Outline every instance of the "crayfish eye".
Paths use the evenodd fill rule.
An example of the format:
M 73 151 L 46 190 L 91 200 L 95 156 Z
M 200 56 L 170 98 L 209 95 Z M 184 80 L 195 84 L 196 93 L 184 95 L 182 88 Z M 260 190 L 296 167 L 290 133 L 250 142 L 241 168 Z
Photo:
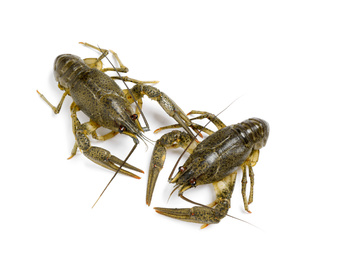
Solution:
M 119 128 L 119 132 L 122 133 L 125 131 L 126 131 L 126 127 L 121 125 Z
M 196 184 L 196 180 L 197 179 L 193 178 L 189 180 L 189 183 L 191 186 L 195 186 Z
M 133 114 L 132 116 L 131 114 L 131 118 L 132 120 L 136 120 L 138 117 L 138 115 L 137 114 Z
M 185 167 L 181 166 L 178 168 L 179 173 L 180 172 L 184 172 L 186 170 Z

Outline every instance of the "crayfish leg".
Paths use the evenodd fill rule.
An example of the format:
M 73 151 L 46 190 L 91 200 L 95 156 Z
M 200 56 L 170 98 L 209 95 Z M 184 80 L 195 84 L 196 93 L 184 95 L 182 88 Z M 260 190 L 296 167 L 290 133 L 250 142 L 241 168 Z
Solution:
M 247 212 L 251 213 L 251 212 L 247 206 L 253 202 L 254 184 L 254 175 L 253 168 L 251 167 L 255 166 L 258 160 L 259 156 L 259 150 L 254 150 L 252 153 L 241 167 L 242 169 L 243 174 L 242 179 L 242 188 L 241 190 L 243 199 L 244 207 Z M 247 166 L 248 168 L 249 175 L 250 181 L 250 188 L 249 199 L 247 200 L 246 192 L 247 176 Z
M 46 98 L 46 97 L 37 90 L 36 90 L 40 97 L 47 103 L 50 108 L 51 106 L 51 108 L 55 114 L 58 114 L 60 111 L 66 96 L 69 95 L 69 90 L 64 88 L 59 84 L 60 89 L 64 89 L 66 91 L 63 94 L 59 103 L 56 107 L 51 104 Z
M 190 119 L 193 120 L 199 119 L 200 121 L 201 119 L 205 119 L 205 118 L 211 121 L 218 129 L 219 130 L 226 127 L 226 126 L 218 117 L 211 113 L 203 111 L 192 110 L 192 111 L 187 114 L 188 115 L 200 114 L 200 116 Z
M 119 67 L 120 68 L 103 68 L 103 66 L 102 59 L 106 57 L 109 53 L 109 50 L 103 49 L 100 48 L 90 44 L 89 43 L 79 42 L 79 43 L 84 45 L 85 46 L 96 50 L 102 53 L 98 58 L 88 58 L 84 59 L 84 62 L 91 68 L 95 68 L 103 72 L 110 71 L 116 71 L 125 73 L 128 72 L 128 68 L 125 66 L 123 64 L 116 53 L 114 51 L 110 50 L 111 53 L 113 57 L 117 60 Z
M 246 191 L 247 177 L 247 165 L 243 165 L 245 166 L 242 166 L 242 170 L 243 174 L 241 184 L 242 182 L 242 189 L 241 189 L 243 200 L 245 210 L 249 213 L 251 213 L 251 212 L 248 207 L 248 203 L 246 195 Z

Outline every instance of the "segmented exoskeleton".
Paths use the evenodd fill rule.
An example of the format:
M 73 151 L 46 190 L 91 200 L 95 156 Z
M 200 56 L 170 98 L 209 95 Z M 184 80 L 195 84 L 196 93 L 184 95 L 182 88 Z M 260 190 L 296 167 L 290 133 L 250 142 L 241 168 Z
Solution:
M 269 135 L 269 126 L 267 122 L 261 119 L 255 118 L 251 118 L 235 125 L 227 126 L 220 121 L 217 117 L 210 113 L 198 111 L 193 111 L 189 114 L 202 114 L 197 119 L 207 118 L 213 122 L 219 130 L 214 133 L 211 130 L 201 127 L 198 128 L 210 135 L 200 143 L 198 143 L 186 133 L 175 130 L 162 136 L 156 143 L 150 164 L 146 203 L 150 205 L 155 184 L 157 177 L 163 166 L 167 149 L 181 147 L 185 149 L 191 154 L 175 176 L 168 181 L 175 184 L 175 190 L 179 189 L 179 196 L 188 201 L 198 205 L 192 208 L 173 209 L 169 208 L 154 208 L 158 213 L 181 220 L 198 223 L 202 223 L 204 227 L 210 224 L 217 223 L 227 215 L 238 169 L 242 168 L 243 172 L 242 187 L 242 194 L 245 208 L 249 213 L 248 204 L 253 201 L 253 194 L 254 176 L 252 168 L 257 163 L 260 149 L 265 146 Z M 206 206 L 194 202 L 184 197 L 183 193 L 189 189 L 195 186 L 212 183 L 216 193 L 216 197 L 215 201 Z M 251 184 L 250 195 L 248 201 L 246 196 L 247 168 L 248 168 Z
M 133 140 L 135 145 L 139 143 L 138 138 L 147 140 L 143 133 L 148 128 L 142 128 L 138 120 L 141 110 L 143 96 L 146 95 L 151 99 L 157 101 L 169 116 L 173 117 L 192 137 L 193 135 L 189 128 L 191 122 L 183 111 L 162 91 L 146 83 L 157 83 L 157 81 L 141 81 L 125 77 L 116 76 L 111 77 L 106 74 L 105 71 L 127 72 L 128 70 L 122 63 L 116 53 L 110 50 L 110 51 L 119 64 L 119 68 L 103 68 L 102 59 L 108 55 L 109 51 L 86 43 L 81 43 L 102 53 L 99 58 L 90 58 L 82 60 L 80 57 L 70 54 L 59 55 L 56 59 L 54 65 L 54 75 L 59 87 L 64 93 L 57 107 L 53 106 L 42 94 L 38 92 L 43 100 L 52 108 L 55 114 L 59 113 L 66 96 L 71 96 L 73 100 L 71 107 L 71 111 L 73 131 L 75 138 L 75 144 L 70 158 L 74 156 L 78 148 L 82 151 L 85 156 L 94 162 L 108 169 L 121 172 L 135 178 L 139 178 L 138 176 L 124 169 L 121 169 L 122 166 L 139 172 L 143 171 L 110 154 L 110 152 L 102 148 L 91 145 L 89 138 L 90 134 L 93 138 L 100 140 L 107 140 L 120 133 L 130 136 Z M 136 84 L 130 89 L 122 90 L 114 80 L 120 80 L 132 82 Z M 81 123 L 77 116 L 77 111 L 81 111 L 90 118 L 90 122 Z M 99 137 L 96 132 L 99 127 L 104 127 L 111 131 L 107 134 Z M 135 112 L 131 104 L 137 102 L 137 108 Z

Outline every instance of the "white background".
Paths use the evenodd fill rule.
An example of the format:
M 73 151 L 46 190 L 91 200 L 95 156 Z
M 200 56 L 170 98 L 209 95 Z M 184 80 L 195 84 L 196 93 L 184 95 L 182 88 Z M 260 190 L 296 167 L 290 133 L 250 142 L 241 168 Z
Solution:
M 336 259 L 335 243 L 336 229 L 336 128 L 337 10 L 335 1 L 158 1 L 32 1 L 8 1 L 1 9 L 1 134 L 2 138 L 0 194 L 1 207 L 0 222 L 0 259 L 161 259 L 211 259 L 219 257 L 229 259 L 303 259 L 307 257 L 326 259 Z M 62 96 L 53 77 L 53 63 L 56 55 L 70 53 L 84 57 L 97 57 L 97 53 L 78 44 L 79 40 L 115 50 L 129 70 L 128 76 L 143 80 L 159 80 L 157 87 L 170 96 L 186 112 L 196 109 L 217 113 L 237 98 L 241 97 L 219 117 L 227 124 L 238 123 L 250 117 L 261 117 L 270 123 L 271 130 L 267 146 L 261 150 L 259 162 L 255 168 L 255 201 L 250 207 L 252 214 L 245 213 L 242 206 L 240 175 L 235 189 L 229 214 L 249 222 L 258 228 L 229 217 L 224 218 L 220 223 L 201 230 L 200 225 L 173 220 L 155 213 L 153 206 L 171 207 L 192 206 L 178 198 L 175 192 L 167 203 L 172 186 L 167 183 L 167 178 L 181 150 L 169 152 L 165 167 L 158 181 L 151 207 L 144 205 L 147 174 L 140 180 L 118 175 L 95 208 L 91 207 L 113 173 L 92 163 L 80 153 L 67 161 L 74 143 L 69 108 L 72 99 L 68 97 L 59 115 L 55 115 L 36 93 L 37 88 L 56 106 Z M 144 98 L 144 109 L 152 130 L 164 125 L 174 123 L 154 101 Z M 131 138 L 120 136 L 102 144 L 97 142 L 92 143 L 107 148 L 116 156 L 124 158 L 133 145 Z M 147 172 L 153 146 L 141 144 L 128 162 Z M 185 194 L 191 198 L 207 204 L 214 196 L 211 187 L 201 187 Z M 151 133 L 145 134 L 154 141 L 160 137 Z

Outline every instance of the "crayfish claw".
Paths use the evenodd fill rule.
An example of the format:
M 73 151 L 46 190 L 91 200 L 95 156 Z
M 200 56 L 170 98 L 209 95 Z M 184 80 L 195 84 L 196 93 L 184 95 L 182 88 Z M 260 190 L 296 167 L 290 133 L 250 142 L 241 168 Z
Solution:
M 156 212 L 162 215 L 184 221 L 202 224 L 205 224 L 201 227 L 205 227 L 205 225 L 219 223 L 220 221 L 223 217 L 220 211 L 217 210 L 212 208 L 207 207 L 203 207 L 195 206 L 197 207 L 187 208 L 162 208 L 156 207 L 154 208 Z

